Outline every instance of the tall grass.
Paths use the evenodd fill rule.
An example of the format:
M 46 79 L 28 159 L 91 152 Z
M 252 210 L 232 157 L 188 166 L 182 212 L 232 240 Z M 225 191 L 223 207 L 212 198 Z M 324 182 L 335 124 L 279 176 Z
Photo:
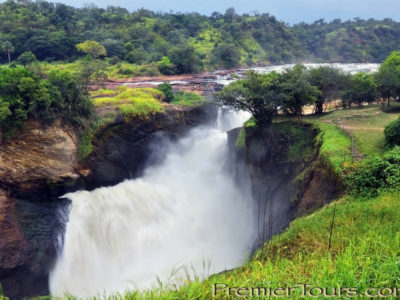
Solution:
M 200 95 L 197 94 L 192 92 L 187 92 L 179 91 L 174 94 L 174 98 L 171 103 L 177 105 L 190 107 L 203 105 L 206 101 L 205 98 Z
M 116 95 L 112 97 L 102 97 L 96 98 L 92 101 L 96 107 L 107 106 L 116 108 L 121 114 L 124 120 L 128 121 L 134 118 L 146 119 L 153 114 L 165 112 L 165 109 L 162 102 L 163 94 L 158 90 L 150 88 L 128 88 L 125 86 L 119 86 L 116 91 Z

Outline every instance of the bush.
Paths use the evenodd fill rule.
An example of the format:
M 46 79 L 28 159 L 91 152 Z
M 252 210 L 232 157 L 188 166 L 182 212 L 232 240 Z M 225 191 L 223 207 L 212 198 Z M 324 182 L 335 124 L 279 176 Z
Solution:
M 377 196 L 378 192 L 383 189 L 389 188 L 398 190 L 400 187 L 400 147 L 395 147 L 394 149 L 388 152 L 382 157 L 378 157 L 360 162 L 349 166 L 345 172 L 345 183 L 352 195 L 362 197 L 368 198 Z
M 388 124 L 385 128 L 384 132 L 386 145 L 388 148 L 392 148 L 393 146 L 400 145 L 400 116 L 398 119 Z
M 169 82 L 165 82 L 159 85 L 158 86 L 158 90 L 162 92 L 164 95 L 165 96 L 164 101 L 167 102 L 171 102 L 174 100 L 174 96 L 172 88 L 172 86 Z
M 16 61 L 19 64 L 26 66 L 38 61 L 36 57 L 31 51 L 28 51 L 21 54 Z
M 174 74 L 174 65 L 173 65 L 168 57 L 164 56 L 161 61 L 159 61 L 157 65 L 158 69 L 159 70 L 161 74 L 166 75 L 170 75 Z

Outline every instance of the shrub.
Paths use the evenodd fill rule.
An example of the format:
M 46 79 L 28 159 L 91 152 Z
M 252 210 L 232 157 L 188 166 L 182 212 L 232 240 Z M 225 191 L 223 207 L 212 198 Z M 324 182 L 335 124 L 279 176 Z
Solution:
M 19 64 L 26 66 L 38 61 L 36 57 L 31 51 L 28 51 L 21 54 L 16 61 Z
M 174 74 L 174 67 L 169 58 L 165 56 L 164 56 L 161 61 L 159 61 L 157 65 L 160 72 L 161 73 L 165 75 L 170 75 Z
M 400 187 L 400 147 L 396 147 L 388 152 L 382 157 L 378 157 L 360 162 L 349 166 L 345 172 L 345 183 L 352 195 L 368 198 L 377 196 L 378 192 L 383 189 L 389 188 L 398 190 Z
M 384 131 L 385 139 L 386 144 L 388 148 L 390 148 L 397 145 L 400 145 L 400 116 L 398 119 L 390 123 L 386 126 Z
M 174 96 L 172 88 L 172 86 L 169 82 L 165 82 L 159 85 L 158 86 L 158 90 L 162 92 L 164 95 L 165 96 L 164 101 L 167 102 L 171 102 L 174 100 Z

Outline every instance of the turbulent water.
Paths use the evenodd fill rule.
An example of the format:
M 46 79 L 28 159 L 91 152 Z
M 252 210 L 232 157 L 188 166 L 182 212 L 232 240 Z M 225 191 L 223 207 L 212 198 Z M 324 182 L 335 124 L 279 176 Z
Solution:
M 339 69 L 347 73 L 354 74 L 358 72 L 372 73 L 378 71 L 380 64 L 374 63 L 306 63 L 303 65 L 309 68 L 315 68 L 321 66 L 331 66 Z M 286 70 L 294 67 L 294 64 L 287 64 L 283 65 L 264 67 L 259 67 L 248 69 L 242 69 L 237 71 L 235 75 L 239 75 L 239 78 L 249 70 L 254 70 L 255 72 L 265 74 L 274 71 L 280 73 Z M 235 80 L 237 76 L 232 77 L 230 73 L 229 75 L 219 76 L 217 83 L 222 85 L 226 85 Z
M 113 187 L 101 188 L 91 192 L 82 191 L 65 195 L 72 201 L 69 219 L 66 228 L 63 249 L 50 277 L 50 288 L 52 295 L 60 296 L 67 293 L 80 297 L 86 297 L 123 292 L 127 289 L 143 289 L 153 287 L 162 282 L 166 284 L 174 284 L 188 278 L 202 277 L 238 266 L 245 260 L 255 239 L 255 228 L 250 190 L 247 186 L 238 187 L 228 170 L 226 162 L 228 157 L 227 134 L 223 131 L 240 125 L 250 116 L 247 114 L 230 112 L 222 116 L 222 111 L 216 126 L 207 126 L 195 128 L 184 138 L 162 150 L 169 152 L 161 165 L 147 169 L 143 177 L 135 180 L 128 180 Z

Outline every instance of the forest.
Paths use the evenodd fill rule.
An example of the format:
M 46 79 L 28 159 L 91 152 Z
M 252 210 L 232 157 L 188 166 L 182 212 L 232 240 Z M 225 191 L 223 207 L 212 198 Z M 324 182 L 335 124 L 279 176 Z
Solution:
M 52 3 L 44 1 L 8 0 L 0 4 L 0 62 L 5 63 L 14 61 L 23 55 L 20 62 L 30 56 L 40 61 L 52 62 L 56 61 L 71 62 L 84 55 L 77 50 L 76 45 L 87 40 L 92 40 L 101 44 L 105 49 L 105 60 L 112 65 L 125 61 L 132 64 L 149 66 L 164 74 L 194 73 L 209 70 L 242 66 L 313 62 L 381 62 L 393 51 L 400 47 L 400 24 L 388 18 L 380 21 L 356 19 L 345 21 L 338 19 L 326 23 L 322 18 L 310 24 L 302 23 L 291 26 L 266 13 L 238 14 L 231 7 L 223 13 L 214 12 L 209 16 L 193 13 L 160 13 L 142 9 L 132 12 L 120 7 L 110 6 L 104 9 L 91 4 L 79 9 L 59 3 Z

